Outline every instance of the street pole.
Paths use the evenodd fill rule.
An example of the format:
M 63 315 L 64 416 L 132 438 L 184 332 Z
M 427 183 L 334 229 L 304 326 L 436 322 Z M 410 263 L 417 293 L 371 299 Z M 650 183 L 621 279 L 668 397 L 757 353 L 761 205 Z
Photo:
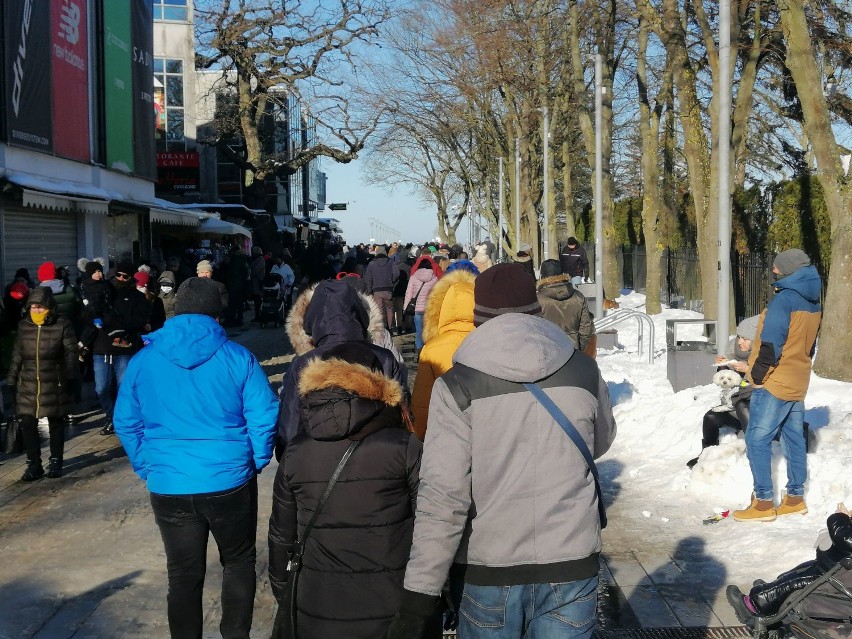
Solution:
M 731 15 L 730 0 L 720 0 L 719 11 L 719 143 L 718 236 L 717 324 L 716 337 L 717 354 L 726 355 L 730 330 L 730 305 L 731 257 L 730 253 L 731 235 L 730 184 L 729 170 L 731 137 L 730 27 Z
M 469 236 L 469 240 L 471 251 L 471 256 L 473 256 L 475 252 L 474 235 L 474 230 L 472 212 L 472 204 L 469 199 L 467 212 L 468 216 Z
M 550 219 L 549 202 L 549 117 L 548 107 L 543 107 L 543 129 L 542 133 L 543 155 L 543 217 L 543 255 L 538 265 L 541 266 L 541 261 L 549 259 L 549 223 Z
M 603 260 L 602 203 L 602 102 L 603 96 L 602 73 L 602 56 L 598 53 L 595 59 L 595 294 L 596 318 L 600 319 L 604 317 L 603 304 L 604 300 L 603 279 Z
M 521 180 L 521 168 L 520 145 L 519 137 L 515 137 L 515 184 L 516 188 L 515 201 L 515 212 L 516 216 L 515 225 L 516 236 L 515 241 L 515 252 L 517 253 L 521 244 L 520 228 L 521 208 L 521 194 L 520 190 Z
M 499 157 L 498 160 L 499 172 L 498 183 L 499 193 L 498 197 L 499 203 L 498 226 L 498 236 L 497 249 L 498 261 L 501 261 L 502 257 L 502 249 L 503 237 L 502 230 L 504 211 L 504 184 L 503 161 L 503 157 Z

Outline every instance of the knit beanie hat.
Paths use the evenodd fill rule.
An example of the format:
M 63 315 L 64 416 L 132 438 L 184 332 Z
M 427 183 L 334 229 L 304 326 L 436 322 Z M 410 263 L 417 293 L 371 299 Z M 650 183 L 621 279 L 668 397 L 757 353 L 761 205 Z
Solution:
M 56 279 L 56 270 L 54 262 L 43 262 L 39 267 L 37 271 L 37 277 L 39 282 L 44 282 Z
M 213 267 L 210 261 L 206 260 L 201 260 L 196 267 L 196 272 L 199 274 L 207 272 L 212 273 L 213 271 Z
M 789 249 L 777 255 L 773 263 L 781 273 L 780 277 L 784 277 L 792 274 L 801 268 L 811 265 L 811 261 L 805 252 L 800 249 Z
M 474 325 L 478 326 L 499 315 L 510 313 L 521 313 L 535 315 L 540 315 L 542 310 L 537 298 L 535 281 L 520 263 L 500 263 L 489 268 L 476 278 L 474 290 Z
M 176 295 L 174 311 L 175 315 L 188 314 L 194 314 L 207 315 L 214 318 L 220 317 L 222 313 L 222 303 L 219 290 L 215 282 L 207 278 L 192 277 L 185 280 L 179 287 Z
M 84 269 L 85 275 L 90 279 L 94 274 L 94 273 L 99 271 L 103 274 L 103 266 L 98 262 L 93 260 L 86 263 Z
M 124 261 L 117 264 L 115 271 L 117 273 L 123 273 L 127 275 L 132 277 L 136 270 L 131 262 L 127 261 Z
M 150 277 L 148 273 L 143 271 L 138 271 L 133 275 L 134 281 L 135 279 L 137 287 L 147 287 L 150 280 Z
M 758 314 L 744 319 L 736 326 L 736 335 L 753 341 L 756 335 L 759 318 Z
M 541 262 L 540 273 L 540 277 L 543 278 L 555 276 L 563 274 L 561 263 L 557 260 L 553 259 L 549 259 Z

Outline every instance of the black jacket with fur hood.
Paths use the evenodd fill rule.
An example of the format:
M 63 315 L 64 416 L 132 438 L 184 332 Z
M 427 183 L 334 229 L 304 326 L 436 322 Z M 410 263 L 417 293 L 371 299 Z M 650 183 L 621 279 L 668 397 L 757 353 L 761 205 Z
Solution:
M 410 396 L 407 385 L 407 370 L 400 355 L 395 351 L 378 307 L 370 297 L 359 293 L 351 286 L 341 280 L 325 280 L 303 292 L 296 300 L 286 322 L 286 331 L 296 355 L 287 369 L 279 395 L 280 399 L 276 452 L 279 459 L 282 448 L 301 431 L 298 409 L 298 384 L 303 369 L 307 363 L 337 345 L 346 342 L 360 342 L 369 345 L 381 363 L 386 376 L 399 382 L 402 389 L 404 406 L 408 406 Z
M 400 406 L 403 394 L 399 384 L 381 374 L 381 364 L 370 349 L 362 343 L 342 344 L 305 365 L 298 385 L 303 431 L 288 444 L 275 478 L 269 533 L 270 562 L 269 573 L 274 596 L 280 601 L 288 586 L 286 568 L 297 534 L 300 539 L 338 463 L 353 440 L 361 440 L 344 469 L 305 544 L 297 594 L 297 626 L 299 639 L 321 639 L 340 636 L 349 639 L 375 639 L 385 636 L 392 617 L 399 610 L 403 579 L 411 545 L 422 445 L 403 425 Z

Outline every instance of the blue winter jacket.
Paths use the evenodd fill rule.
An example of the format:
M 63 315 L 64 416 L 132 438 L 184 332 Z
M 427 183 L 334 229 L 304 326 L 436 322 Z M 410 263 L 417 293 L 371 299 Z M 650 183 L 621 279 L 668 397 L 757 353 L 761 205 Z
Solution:
M 241 486 L 268 464 L 273 452 L 278 402 L 258 361 L 247 349 L 228 340 L 224 331 L 214 319 L 204 315 L 184 314 L 169 319 L 163 329 L 147 335 L 150 343 L 131 359 L 122 381 L 113 417 L 115 428 L 135 471 L 146 483 L 151 492 L 168 495 L 218 492 Z

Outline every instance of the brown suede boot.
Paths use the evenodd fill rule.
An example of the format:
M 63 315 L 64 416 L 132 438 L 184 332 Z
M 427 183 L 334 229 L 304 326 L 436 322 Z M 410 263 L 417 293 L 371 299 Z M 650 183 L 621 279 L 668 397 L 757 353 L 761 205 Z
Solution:
M 750 506 L 746 509 L 734 511 L 732 517 L 738 521 L 754 521 L 767 522 L 774 521 L 777 517 L 776 511 L 773 500 L 759 500 L 753 494 Z
M 785 494 L 781 503 L 776 510 L 777 515 L 780 516 L 794 514 L 804 515 L 808 513 L 808 509 L 802 496 L 794 496 Z

